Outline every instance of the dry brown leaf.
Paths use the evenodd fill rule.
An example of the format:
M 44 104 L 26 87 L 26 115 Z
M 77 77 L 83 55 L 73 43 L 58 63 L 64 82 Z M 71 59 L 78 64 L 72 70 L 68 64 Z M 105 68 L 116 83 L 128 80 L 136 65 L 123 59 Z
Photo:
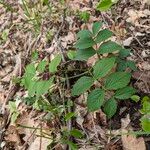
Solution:
M 132 76 L 134 79 L 140 80 L 145 82 L 150 83 L 150 71 L 144 71 L 146 72 L 141 71 L 137 71 L 133 73 Z
M 5 140 L 8 142 L 14 142 L 20 145 L 21 144 L 21 140 L 19 136 L 18 132 L 15 126 L 11 125 L 10 125 L 7 130 L 5 134 L 7 134 L 5 136 Z
M 17 119 L 16 124 L 25 126 L 30 127 L 37 127 L 39 125 L 38 122 L 35 121 L 33 117 L 32 119 L 32 114 L 27 112 L 23 112 L 25 113 L 23 114 Z M 24 141 L 28 140 L 28 139 L 31 135 L 33 132 L 33 130 L 28 128 L 23 127 L 19 127 L 18 130 L 19 134 L 23 134 L 26 136 L 22 139 L 24 139 Z
M 79 149 L 80 150 L 96 150 L 96 148 L 92 146 L 85 146 Z
M 46 150 L 48 145 L 52 142 L 50 139 L 44 138 L 41 139 L 40 137 L 37 137 L 31 144 L 28 150 L 37 150 L 41 149 L 42 150 Z
M 137 138 L 133 135 L 126 135 L 122 134 L 121 137 L 123 146 L 123 150 L 146 150 L 146 148 L 144 140 L 142 137 L 138 138 Z M 130 120 L 129 115 L 126 116 L 128 117 L 121 119 L 122 131 L 122 133 L 127 133 L 129 129 L 128 124 L 129 126 Z
M 144 1 L 138 0 L 133 0 L 135 1 L 142 2 L 142 3 L 150 5 L 150 0 L 142 0 Z
M 143 11 L 139 11 L 131 9 L 128 11 L 129 19 L 128 17 L 126 21 L 132 23 L 134 25 L 139 25 L 139 19 L 142 17 L 146 17 L 147 16 Z
M 131 42 L 133 41 L 133 37 L 131 37 L 127 38 L 127 39 L 123 41 L 123 45 L 126 46 L 130 46 Z
M 96 62 L 98 60 L 98 56 L 97 55 L 93 55 L 95 56 L 90 57 L 87 62 L 88 67 L 89 66 L 93 66 Z

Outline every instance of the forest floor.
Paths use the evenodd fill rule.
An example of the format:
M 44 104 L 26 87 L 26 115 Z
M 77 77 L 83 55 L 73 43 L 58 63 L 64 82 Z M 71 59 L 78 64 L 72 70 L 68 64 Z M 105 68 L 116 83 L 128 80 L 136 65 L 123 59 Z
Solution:
M 23 77 L 25 66 L 31 62 L 31 56 L 35 50 L 38 51 L 38 61 L 47 58 L 51 60 L 55 54 L 59 53 L 60 45 L 64 55 L 70 50 L 74 50 L 73 46 L 76 41 L 76 33 L 82 29 L 91 29 L 92 23 L 98 21 L 103 21 L 106 28 L 110 29 L 115 35 L 113 40 L 132 50 L 131 56 L 128 57 L 129 60 L 133 60 L 136 64 L 138 70 L 132 73 L 132 85 L 137 89 L 137 93 L 141 98 L 145 96 L 150 96 L 150 2 L 145 0 L 121 0 L 108 11 L 104 12 L 96 11 L 97 0 L 66 0 L 66 2 L 55 1 L 51 1 L 51 5 L 42 5 L 38 0 L 30 1 L 24 5 L 21 0 L 0 0 L 0 111 L 0 149 L 9 150 L 46 150 L 47 146 L 51 149 L 60 150 L 69 148 L 60 141 L 63 129 L 67 128 L 66 124 L 62 123 L 61 109 L 62 105 L 57 105 L 64 97 L 71 98 L 68 91 L 61 94 L 61 87 L 52 95 L 54 100 L 56 100 L 57 111 L 57 115 L 36 109 L 29 105 L 24 101 L 27 93 L 22 87 L 18 85 L 18 78 Z M 141 150 L 150 149 L 150 136 L 141 134 L 136 137 L 132 135 L 122 134 L 128 131 L 141 131 L 140 119 L 141 115 L 140 110 L 141 106 L 140 102 L 136 102 L 129 100 L 120 102 L 118 108 L 117 112 L 113 118 L 108 120 L 102 110 L 97 111 L 93 113 L 89 113 L 83 100 L 85 96 L 81 96 L 73 99 L 74 104 L 73 109 L 76 115 L 71 124 L 72 128 L 76 128 L 84 133 L 84 138 L 72 138 L 71 140 L 78 145 L 79 150 L 98 150 L 102 149 L 107 150 Z M 94 57 L 86 64 L 83 62 L 68 62 L 63 63 L 65 68 L 77 66 L 79 69 L 83 66 L 96 63 Z M 89 13 L 89 17 L 86 22 L 80 14 L 85 11 Z M 8 101 L 13 101 L 15 105 L 10 106 Z M 72 71 L 69 75 L 77 75 Z M 77 79 L 73 79 L 69 82 L 73 83 Z M 17 114 L 15 117 L 11 114 Z M 14 118 L 15 122 L 11 123 Z

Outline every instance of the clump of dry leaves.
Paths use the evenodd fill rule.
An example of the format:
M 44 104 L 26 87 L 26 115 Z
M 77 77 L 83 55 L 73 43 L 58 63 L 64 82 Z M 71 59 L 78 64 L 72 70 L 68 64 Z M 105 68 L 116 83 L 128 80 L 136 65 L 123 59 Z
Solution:
M 106 27 L 110 28 L 116 35 L 115 41 L 122 43 L 126 47 L 132 49 L 132 55 L 127 59 L 135 61 L 139 71 L 134 72 L 132 76 L 134 80 L 133 85 L 137 88 L 139 95 L 150 94 L 150 17 L 149 0 L 127 0 L 119 1 L 112 11 L 104 12 L 98 12 L 95 10 L 97 1 L 85 0 L 68 0 L 62 4 L 58 1 L 52 1 L 52 12 L 45 7 L 42 8 L 42 11 L 47 10 L 44 16 L 41 16 L 41 24 L 36 34 L 34 26 L 29 20 L 34 16 L 35 10 L 31 9 L 31 18 L 27 18 L 21 1 L 5 0 L 0 3 L 0 107 L 1 111 L 0 118 L 0 149 L 18 149 L 22 150 L 25 149 L 34 150 L 38 149 L 45 150 L 47 146 L 54 142 L 53 135 L 56 131 L 57 134 L 56 141 L 61 137 L 60 129 L 64 127 L 61 123 L 60 118 L 55 118 L 49 121 L 43 119 L 47 113 L 35 110 L 30 106 L 28 106 L 21 100 L 17 107 L 19 115 L 15 123 L 14 124 L 10 123 L 11 115 L 9 111 L 8 102 L 10 100 L 15 100 L 18 95 L 23 99 L 26 95 L 25 91 L 17 84 L 12 80 L 17 77 L 21 77 L 24 72 L 25 65 L 29 63 L 31 54 L 35 50 L 39 51 L 41 59 L 47 56 L 51 57 L 58 52 L 58 39 L 54 38 L 63 20 L 63 13 L 64 9 L 68 9 L 66 15 L 62 30 L 59 36 L 59 40 L 65 52 L 73 49 L 73 45 L 76 40 L 75 34 L 81 29 L 91 29 L 92 22 L 102 20 L 106 23 Z M 75 141 L 79 146 L 81 150 L 89 149 L 87 150 L 101 149 L 113 150 L 117 149 L 144 150 L 146 149 L 144 139 L 144 137 L 137 138 L 132 135 L 124 135 L 118 136 L 118 132 L 123 133 L 134 129 L 127 127 L 132 121 L 128 117 L 121 120 L 122 114 L 128 114 L 129 109 L 135 109 L 137 108 L 128 107 L 128 103 L 124 104 L 118 116 L 116 116 L 117 120 L 107 120 L 105 114 L 100 110 L 94 113 L 88 113 L 84 101 L 87 95 L 83 95 L 75 100 L 74 111 L 76 115 L 73 125 L 82 131 L 85 136 L 83 139 L 75 139 Z M 86 24 L 78 18 L 77 11 L 86 11 L 90 13 L 90 18 Z M 54 149 L 59 150 L 66 149 L 60 142 L 55 143 Z M 110 126 L 111 122 L 118 124 L 115 126 L 120 126 L 120 129 L 117 128 L 112 131 Z M 90 66 L 95 63 L 96 58 L 93 57 L 89 60 L 87 65 Z M 3 2 L 8 4 L 8 6 L 4 7 Z M 32 0 L 31 4 L 35 2 Z M 8 9 L 10 5 L 10 10 Z

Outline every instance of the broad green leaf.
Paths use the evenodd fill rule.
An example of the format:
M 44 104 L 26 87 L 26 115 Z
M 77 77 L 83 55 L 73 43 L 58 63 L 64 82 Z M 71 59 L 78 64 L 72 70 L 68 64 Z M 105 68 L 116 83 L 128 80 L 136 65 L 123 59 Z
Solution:
M 132 95 L 131 97 L 131 101 L 132 100 L 136 102 L 138 102 L 140 100 L 140 96 L 136 95 Z
M 84 76 L 79 79 L 77 81 L 73 86 L 72 93 L 73 96 L 77 95 L 77 96 L 84 93 L 86 91 L 91 87 L 94 81 L 93 80 L 91 77 Z
M 74 129 L 70 131 L 70 135 L 74 136 L 76 138 L 82 138 L 83 136 L 82 132 L 76 129 Z
M 37 67 L 37 71 L 41 72 L 40 73 L 44 72 L 46 65 L 46 61 L 44 60 L 40 62 Z
M 110 57 L 112 58 L 104 58 L 98 61 L 93 68 L 95 70 L 93 72 L 94 76 L 96 79 L 101 78 L 107 75 L 113 67 L 115 63 L 115 59 L 116 61 L 115 57 Z
M 36 96 L 38 97 L 44 94 L 46 94 L 49 89 L 53 84 L 54 77 L 53 79 L 53 77 L 48 80 L 37 81 L 36 86 Z
M 24 86 L 25 86 L 26 90 L 29 86 L 30 82 L 31 81 L 30 76 L 25 76 L 25 74 L 21 80 L 21 84 L 19 85 Z
M 70 50 L 69 50 L 67 54 L 68 58 L 72 60 L 76 57 L 76 51 Z
M 150 115 L 150 102 L 148 101 L 144 101 L 142 105 L 142 109 L 139 111 L 143 114 L 148 114 L 149 113 Z
M 71 119 L 71 118 L 75 116 L 75 113 L 74 112 L 70 112 L 69 114 L 68 112 L 64 118 L 65 118 L 65 121 L 67 121 Z
M 128 60 L 127 63 L 127 65 L 131 70 L 136 71 L 137 69 L 136 64 L 135 66 L 135 62 Z
M 91 47 L 86 49 L 81 49 L 77 50 L 77 52 L 75 60 L 87 60 L 91 57 L 96 54 L 96 51 Z
M 27 88 L 28 92 L 28 96 L 31 97 L 33 97 L 34 96 L 36 92 L 36 87 L 37 89 L 36 85 L 37 87 L 37 81 L 35 81 L 29 80 L 29 84 Z
M 148 96 L 144 96 L 142 99 L 142 103 L 146 101 L 149 101 L 150 103 L 150 97 Z
M 107 29 L 103 29 L 105 30 L 101 30 L 96 37 L 95 42 L 98 43 L 102 42 L 110 38 L 113 34 L 114 33 Z
M 141 118 L 141 121 L 142 129 L 147 132 L 150 132 L 150 114 L 148 115 L 146 115 Z
M 115 94 L 115 98 L 120 99 L 127 99 L 131 97 L 132 95 L 136 93 L 136 90 L 132 87 L 129 86 L 125 87 L 116 91 Z
M 104 112 L 108 118 L 109 120 L 113 115 L 114 117 L 115 112 L 116 114 L 117 108 L 117 103 L 115 99 L 113 98 L 112 98 L 108 100 L 107 101 L 104 106 L 103 111 L 104 109 Z
M 32 86 L 34 81 L 33 80 L 33 79 L 36 74 L 36 69 L 34 64 L 30 64 L 26 66 L 25 73 L 23 76 L 22 80 L 21 81 L 21 85 L 25 86 L 25 87 L 27 90 Z
M 30 64 L 26 66 L 25 72 L 25 76 L 28 75 L 26 76 L 30 76 L 30 78 L 34 77 L 36 72 L 36 69 L 34 64 Z
M 59 54 L 50 62 L 49 66 L 49 70 L 52 74 L 53 73 L 57 72 L 57 68 L 61 61 L 61 55 Z
M 103 24 L 102 22 L 95 22 L 92 27 L 92 31 L 94 36 L 97 34 L 98 34 L 99 31 Z
M 120 49 L 119 54 L 120 59 L 121 58 L 125 58 L 130 55 L 130 51 L 132 50 L 129 49 Z
M 89 37 L 85 37 L 87 38 L 80 39 L 76 42 L 75 47 L 79 49 L 85 49 L 93 46 L 95 43 L 93 39 Z
M 97 8 L 97 10 L 104 11 L 108 10 L 113 4 L 111 0 L 103 0 L 99 2 Z
M 94 90 L 88 95 L 87 102 L 87 106 L 89 111 L 95 111 L 99 109 L 101 109 L 99 108 L 103 105 L 104 99 L 104 94 L 105 94 L 104 90 L 100 89 L 96 89 Z
M 33 79 L 36 74 L 36 69 L 34 65 L 35 64 L 31 64 L 27 65 L 27 66 L 25 70 L 25 73 L 22 78 L 21 80 L 21 84 L 23 87 L 24 85 L 26 89 L 28 90 L 30 86 L 31 87 L 34 81 L 33 80 Z
M 116 90 L 124 87 L 128 85 L 129 81 L 130 83 L 131 74 L 126 72 L 116 72 L 114 73 L 113 73 L 106 78 L 105 84 L 105 88 L 109 90 Z
M 77 33 L 77 38 L 80 38 L 81 39 L 89 37 L 89 39 L 92 35 L 92 33 L 88 30 L 82 30 Z
M 98 53 L 101 54 L 107 53 L 111 53 L 119 50 L 123 48 L 122 47 L 116 43 L 112 41 L 108 41 L 106 42 L 101 44 L 100 48 L 98 49 Z

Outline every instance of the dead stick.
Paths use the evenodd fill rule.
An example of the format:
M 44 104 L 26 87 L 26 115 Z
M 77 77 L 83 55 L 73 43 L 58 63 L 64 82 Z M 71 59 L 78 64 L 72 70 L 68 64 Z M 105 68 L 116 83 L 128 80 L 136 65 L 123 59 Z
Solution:
M 65 7 L 63 14 L 63 19 L 60 27 L 57 33 L 56 34 L 55 39 L 57 42 L 57 46 L 59 50 L 62 55 L 62 59 L 65 64 L 66 62 L 64 54 L 64 49 L 61 44 L 61 42 L 59 38 L 59 35 L 64 25 L 66 13 L 66 9 Z M 70 85 L 68 77 L 68 75 L 66 72 L 65 75 L 67 87 L 68 91 L 70 89 Z M 72 123 L 71 118 L 70 120 L 68 120 L 67 125 L 69 132 L 72 128 Z M 68 107 L 68 113 L 71 112 L 71 107 Z M 66 148 L 67 150 L 67 145 Z

